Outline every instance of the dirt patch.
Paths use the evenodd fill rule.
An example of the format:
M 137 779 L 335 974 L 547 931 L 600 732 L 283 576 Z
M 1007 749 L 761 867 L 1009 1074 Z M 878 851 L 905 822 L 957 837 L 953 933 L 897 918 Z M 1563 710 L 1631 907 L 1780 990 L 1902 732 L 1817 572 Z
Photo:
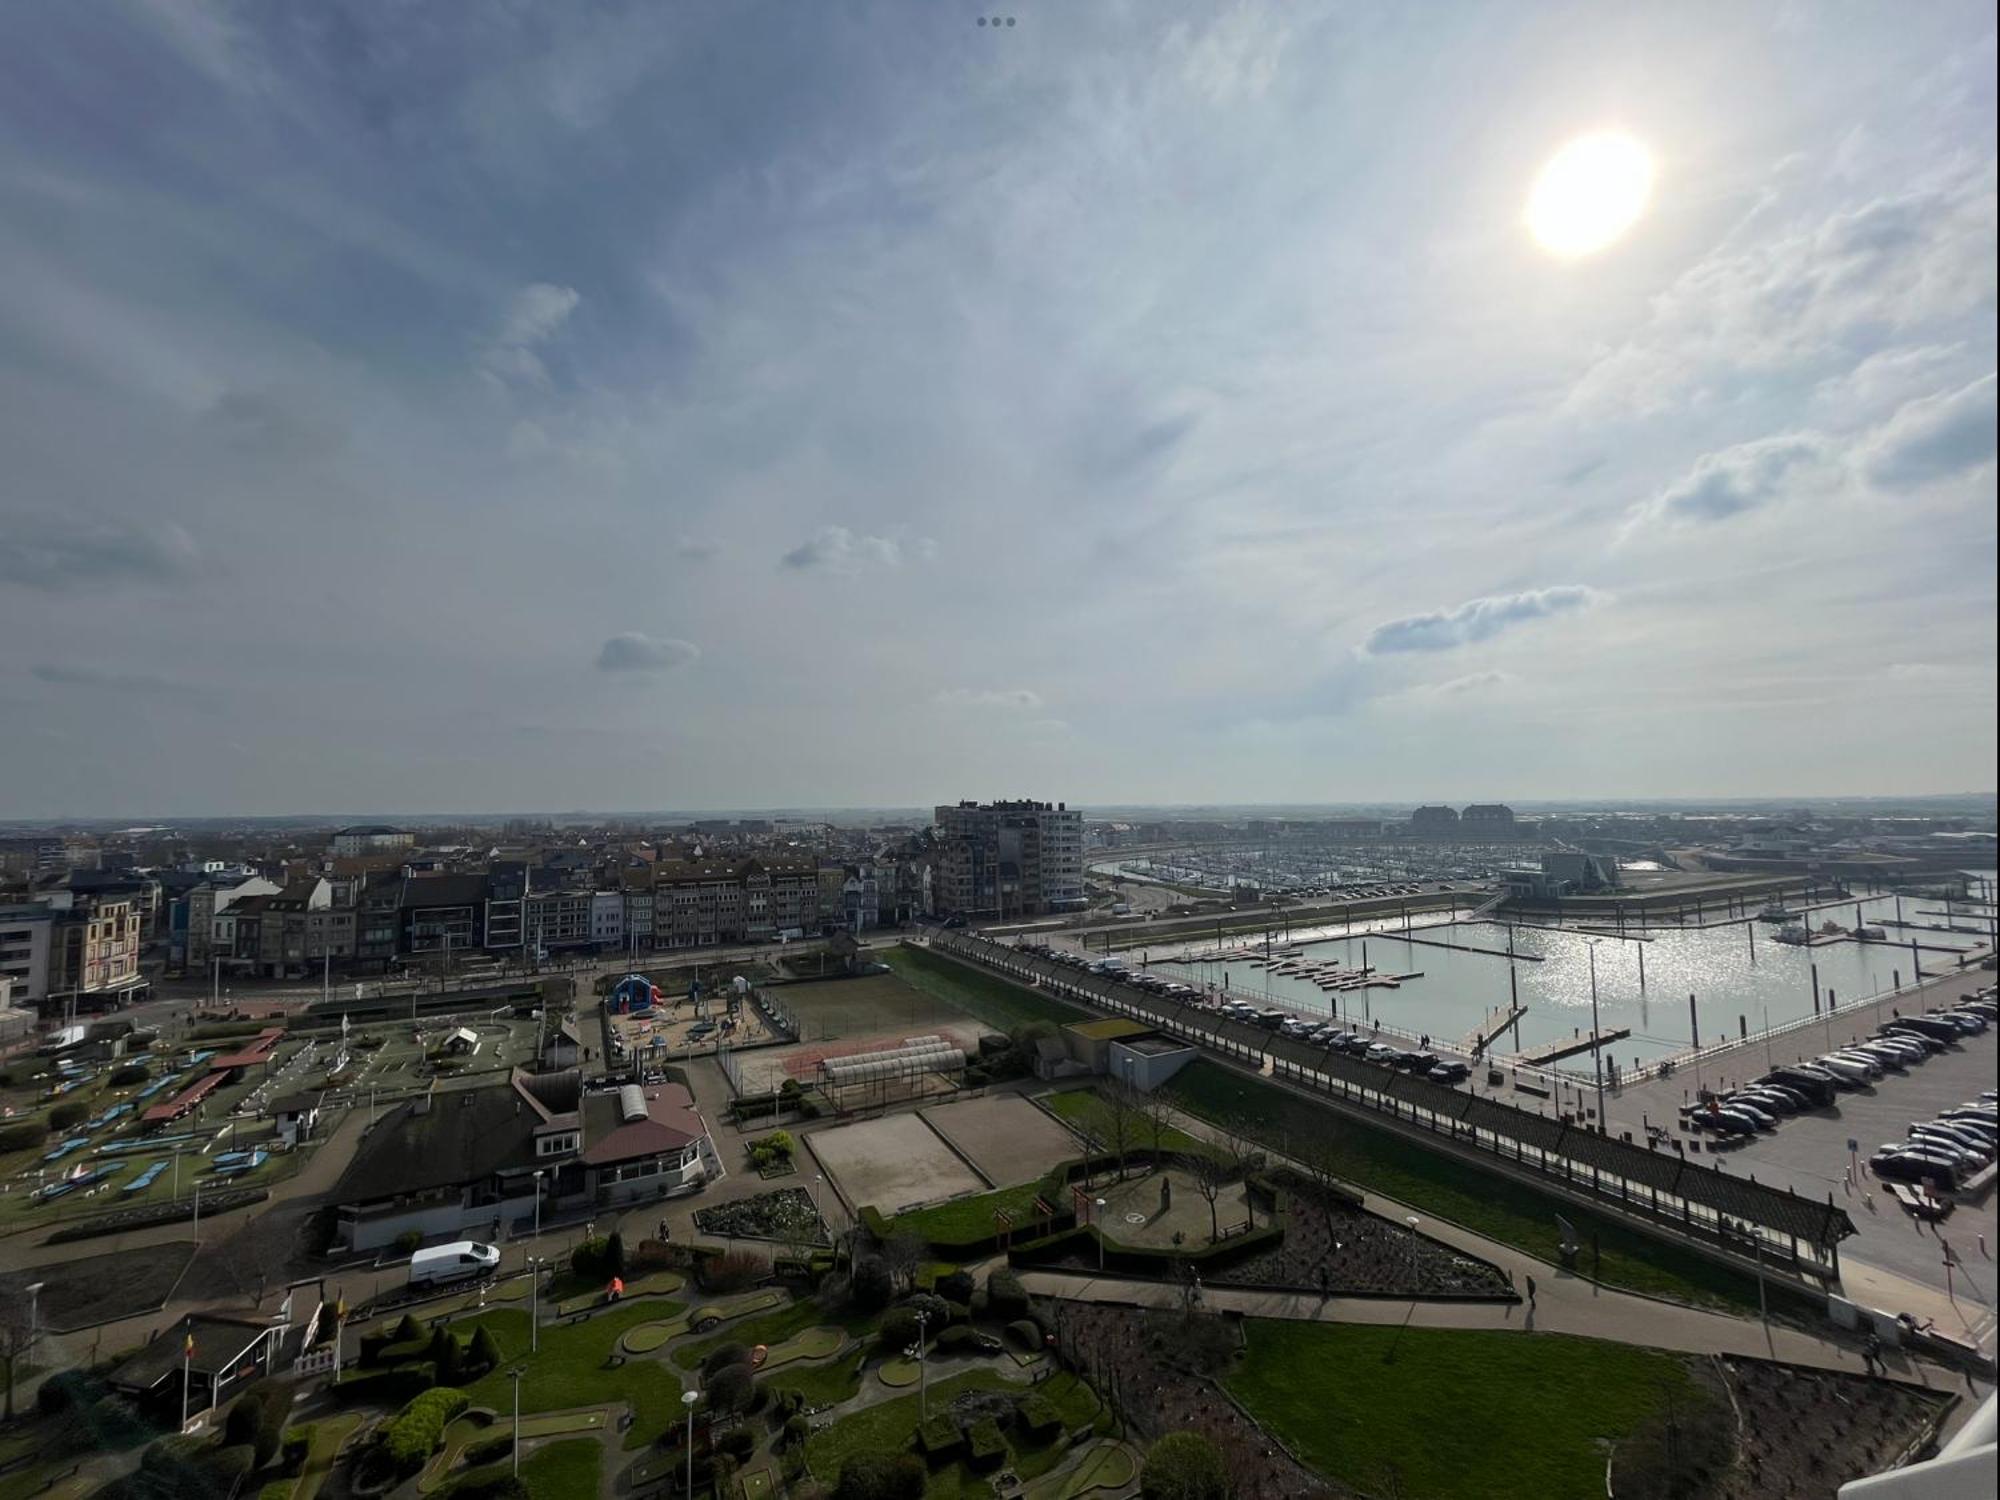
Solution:
M 1710 1500 L 1759 1500 L 1772 1495 L 1829 1494 L 1848 1481 L 1883 1470 L 1896 1461 L 1943 1409 L 1947 1396 L 1891 1381 L 1748 1360 L 1724 1360 L 1720 1368 L 1742 1419 L 1742 1440 L 1734 1463 L 1708 1493 Z
M 1018 1094 L 1000 1094 L 924 1110 L 923 1117 L 971 1160 L 996 1186 L 1005 1187 L 1036 1181 L 1059 1163 L 1077 1158 L 1082 1152 L 1075 1138 L 1061 1125 Z
M 1331 1293 L 1425 1296 L 1460 1294 L 1504 1294 L 1511 1289 L 1504 1275 L 1488 1264 L 1462 1255 L 1401 1225 L 1329 1198 L 1310 1188 L 1300 1188 L 1291 1195 L 1285 1233 L 1280 1243 L 1212 1273 L 1207 1279 L 1216 1284 L 1283 1286 Z
M 901 1114 L 820 1131 L 805 1137 L 811 1150 L 851 1206 L 873 1205 L 886 1214 L 965 1193 L 983 1192 L 986 1185 L 918 1115 Z

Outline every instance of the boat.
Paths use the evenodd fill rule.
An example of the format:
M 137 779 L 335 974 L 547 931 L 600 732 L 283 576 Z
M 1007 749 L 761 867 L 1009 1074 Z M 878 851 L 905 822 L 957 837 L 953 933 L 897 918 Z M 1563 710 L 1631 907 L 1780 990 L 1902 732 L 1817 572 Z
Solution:
M 1804 946 L 1810 944 L 1810 934 L 1802 924 L 1793 923 L 1782 928 L 1773 935 L 1773 940 L 1790 945 Z
M 1862 925 L 1855 928 L 1852 935 L 1859 939 L 1876 940 L 1885 940 L 1887 935 L 1885 929 L 1879 926 L 1871 925 Z
M 1769 923 L 1788 923 L 1796 920 L 1796 914 L 1779 902 L 1775 901 L 1766 905 L 1759 913 L 1759 920 Z

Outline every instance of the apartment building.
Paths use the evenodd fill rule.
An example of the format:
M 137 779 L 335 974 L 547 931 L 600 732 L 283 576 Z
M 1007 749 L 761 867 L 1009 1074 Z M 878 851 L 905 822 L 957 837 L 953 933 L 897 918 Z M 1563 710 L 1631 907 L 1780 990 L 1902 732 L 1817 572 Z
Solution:
M 58 889 L 29 902 L 0 906 L 0 973 L 15 1004 L 40 1007 L 47 1014 L 58 1008 L 92 1011 L 119 1008 L 142 997 L 146 985 L 139 968 L 141 917 L 132 898 L 107 892 Z
M 1084 906 L 1082 815 L 1062 804 L 1020 800 L 981 805 L 970 801 L 936 808 L 935 900 L 939 911 L 976 917 L 1024 916 L 1079 909 Z
M 238 877 L 233 872 L 223 879 L 208 881 L 189 891 L 182 899 L 186 902 L 184 968 L 198 970 L 208 967 L 216 951 L 216 918 L 237 900 L 253 896 L 278 894 L 282 888 L 278 883 L 256 875 Z
M 12 1004 L 27 1007 L 36 1006 L 49 995 L 50 957 L 56 915 L 49 907 L 38 902 L 0 905 L 0 981 L 7 982 Z
M 764 940 L 784 934 L 817 934 L 821 929 L 819 873 L 815 863 L 750 859 L 727 862 L 663 861 L 655 865 L 653 939 L 655 947 L 685 947 L 719 943 Z
M 535 889 L 532 880 L 524 911 L 527 938 L 530 948 L 546 953 L 589 946 L 593 943 L 593 892 L 587 889 L 569 888 Z
M 337 830 L 332 841 L 332 853 L 337 857 L 348 858 L 395 853 L 412 848 L 415 842 L 414 833 L 385 825 L 359 825 Z

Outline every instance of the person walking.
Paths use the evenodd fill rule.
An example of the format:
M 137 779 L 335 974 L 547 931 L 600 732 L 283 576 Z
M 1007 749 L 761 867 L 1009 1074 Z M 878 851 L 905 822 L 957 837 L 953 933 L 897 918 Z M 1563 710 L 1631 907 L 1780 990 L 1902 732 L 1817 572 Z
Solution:
M 1536 1305 L 1537 1287 L 1536 1279 L 1531 1275 L 1527 1275 L 1525 1282 L 1528 1302 L 1531 1309 Z

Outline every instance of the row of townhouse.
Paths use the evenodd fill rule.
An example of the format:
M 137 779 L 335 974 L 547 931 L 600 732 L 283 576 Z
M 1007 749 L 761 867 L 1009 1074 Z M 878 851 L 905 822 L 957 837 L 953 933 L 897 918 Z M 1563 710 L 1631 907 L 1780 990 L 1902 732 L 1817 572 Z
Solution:
M 0 904 L 0 1003 L 39 1011 L 43 1016 L 118 1008 L 144 996 L 147 987 L 139 963 L 143 924 L 142 902 L 131 893 L 107 886 L 88 889 L 60 889 L 38 893 L 34 898 Z

